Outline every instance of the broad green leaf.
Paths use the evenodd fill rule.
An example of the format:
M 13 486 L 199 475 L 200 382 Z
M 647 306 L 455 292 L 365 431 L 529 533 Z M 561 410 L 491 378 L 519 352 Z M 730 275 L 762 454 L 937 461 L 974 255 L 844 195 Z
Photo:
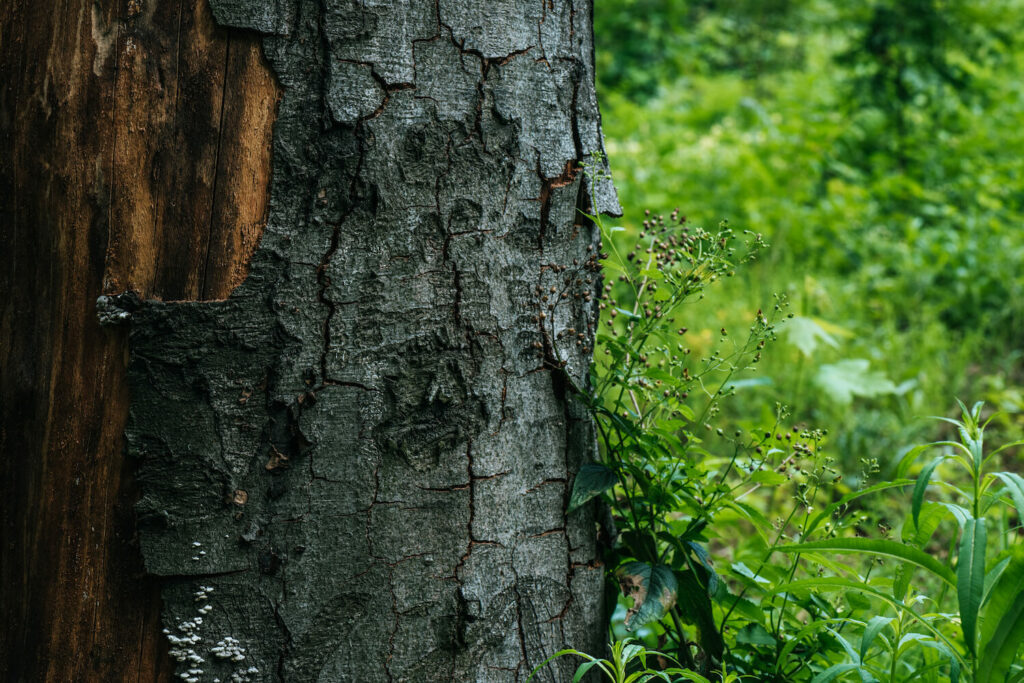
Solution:
M 978 672 L 977 683 L 999 683 L 1006 680 L 1015 661 L 1017 651 L 1024 642 L 1024 548 L 1017 546 L 1010 563 L 997 580 L 982 615 L 979 648 L 981 652 Z
M 852 662 L 859 664 L 861 663 L 860 655 L 858 653 L 846 639 L 838 632 L 831 628 L 826 627 L 826 630 L 836 638 Z
M 941 522 L 947 511 L 945 507 L 937 503 L 931 502 L 925 502 L 920 510 L 918 519 L 915 524 L 913 520 L 905 522 L 900 536 L 904 542 L 919 547 L 924 547 L 931 539 Z
M 905 476 L 919 455 L 925 451 L 937 445 L 933 443 L 929 443 L 916 446 L 908 450 L 901 458 L 895 470 L 895 475 L 901 478 Z
M 767 646 L 775 648 L 777 644 L 776 640 L 762 625 L 755 623 L 750 623 L 741 628 L 736 634 L 736 641 L 743 644 Z
M 711 558 L 707 550 L 697 543 L 693 541 L 688 541 L 687 543 L 700 563 L 706 570 L 708 574 L 707 591 L 709 597 L 714 595 L 717 591 L 719 582 L 719 578 L 712 565 Z
M 770 584 L 769 580 L 761 576 L 754 573 L 743 561 L 731 563 L 730 567 L 733 571 L 740 575 L 762 584 Z
M 1012 559 L 1012 556 L 1007 556 L 1001 560 L 991 569 L 986 572 L 983 597 L 982 600 L 982 607 L 983 609 L 991 594 L 991 590 L 1007 567 Z
M 984 590 L 986 533 L 986 519 L 972 519 L 967 521 L 962 532 L 958 555 L 957 582 L 957 592 L 964 640 L 971 652 L 976 654 L 976 636 L 977 616 Z
M 939 464 L 943 462 L 947 456 L 939 456 L 926 466 L 918 476 L 915 485 L 912 497 L 912 515 L 915 525 L 919 525 L 919 517 L 925 492 L 932 474 Z
M 866 658 L 867 653 L 876 637 L 887 625 L 893 621 L 892 617 L 875 616 L 869 620 L 864 629 L 861 640 L 859 655 L 862 661 Z
M 833 364 L 821 365 L 815 377 L 814 382 L 837 403 L 844 405 L 851 403 L 854 396 L 870 398 L 881 395 L 890 394 L 895 391 L 895 384 L 879 371 L 869 370 L 870 362 L 865 359 L 845 359 Z
M 694 624 L 697 631 L 697 642 L 708 656 L 716 661 L 721 659 L 724 649 L 724 642 L 714 619 L 713 606 L 706 590 L 702 588 L 702 583 L 694 571 L 684 571 L 675 573 L 679 588 L 679 609 L 684 619 Z
M 795 316 L 787 321 L 784 330 L 784 335 L 789 343 L 798 348 L 805 357 L 810 357 L 819 346 L 823 343 L 833 348 L 838 348 L 839 343 L 816 318 L 801 316 Z
M 717 600 L 726 613 L 734 613 L 744 618 L 753 624 L 759 624 L 763 626 L 765 622 L 766 616 L 763 609 L 758 605 L 744 597 L 738 595 L 734 596 L 730 594 L 724 599 Z
M 769 470 L 755 472 L 750 478 L 751 482 L 767 486 L 776 486 L 787 481 L 786 475 L 770 470 Z
M 827 550 L 843 553 L 874 554 L 892 557 L 916 565 L 929 571 L 952 586 L 956 587 L 956 578 L 951 570 L 932 556 L 918 549 L 892 540 L 860 538 L 847 538 L 845 539 L 833 539 L 796 544 L 779 547 L 777 551 L 789 553 L 797 553 Z
M 972 519 L 970 512 L 965 508 L 956 504 L 943 502 L 938 504 L 951 512 L 957 521 L 960 528 L 963 529 L 966 524 Z
M 627 612 L 625 623 L 626 629 L 631 632 L 644 625 L 653 621 L 660 620 L 675 603 L 678 597 L 678 586 L 676 578 L 671 569 L 664 565 L 653 565 L 641 562 L 631 562 L 619 568 L 616 573 L 623 594 L 633 599 L 633 605 Z
M 604 465 L 590 463 L 582 466 L 575 479 L 568 509 L 570 513 L 598 495 L 612 487 L 617 483 L 618 479 L 614 471 Z

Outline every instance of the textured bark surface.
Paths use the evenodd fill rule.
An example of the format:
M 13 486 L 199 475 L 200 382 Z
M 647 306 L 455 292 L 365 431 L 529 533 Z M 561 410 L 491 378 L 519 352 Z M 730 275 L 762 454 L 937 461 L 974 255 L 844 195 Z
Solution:
M 583 267 L 597 236 L 576 210 L 588 196 L 578 164 L 601 144 L 593 81 L 590 0 L 441 0 L 434 2 L 323 0 L 213 1 L 214 16 L 220 24 L 263 33 L 265 54 L 284 90 L 273 141 L 273 169 L 267 226 L 246 280 L 227 300 L 213 303 L 143 303 L 127 297 L 103 301 L 100 315 L 110 322 L 131 317 L 129 450 L 140 462 L 139 526 L 146 570 L 162 578 L 166 628 L 181 672 L 198 680 L 375 681 L 522 681 L 544 657 L 567 644 L 596 651 L 603 641 L 602 570 L 595 562 L 594 524 L 587 510 L 564 514 L 573 473 L 595 446 L 590 424 L 565 391 L 563 376 L 544 365 L 563 362 L 575 382 L 584 383 L 595 313 L 588 300 L 597 275 Z M 595 188 L 600 210 L 617 209 L 610 185 Z M 570 664 L 546 672 L 541 680 L 565 680 Z M 570 327 L 574 336 L 557 347 L 556 334 Z M 562 302 L 550 311 L 539 296 Z
M 244 276 L 264 221 L 268 192 L 271 134 L 277 91 L 256 35 L 216 28 L 208 4 L 191 0 L 69 0 L 58 4 L 26 0 L 0 2 L 0 454 L 0 681 L 164 681 L 173 672 L 159 628 L 159 583 L 144 575 L 131 509 L 138 496 L 124 454 L 123 432 L 128 412 L 126 332 L 100 329 L 94 305 L 100 293 L 133 289 L 150 298 L 225 298 Z

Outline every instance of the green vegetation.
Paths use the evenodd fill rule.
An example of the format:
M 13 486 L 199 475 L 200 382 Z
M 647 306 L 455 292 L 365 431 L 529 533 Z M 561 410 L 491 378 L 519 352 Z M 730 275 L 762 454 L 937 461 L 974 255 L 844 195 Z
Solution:
M 1024 407 L 1019 389 L 1021 334 L 1024 324 L 1024 167 L 1019 160 L 1024 144 L 1024 2 L 1012 1 L 877 0 L 873 2 L 616 0 L 597 7 L 598 77 L 610 160 L 624 207 L 679 207 L 693 222 L 711 226 L 722 220 L 761 233 L 772 246 L 763 259 L 708 295 L 710 302 L 686 321 L 695 352 L 707 350 L 721 327 L 738 328 L 776 293 L 787 294 L 799 319 L 760 367 L 758 382 L 745 385 L 729 409 L 737 420 L 764 415 L 777 400 L 791 406 L 796 420 L 830 426 L 845 465 L 875 458 L 887 474 L 900 449 L 935 434 L 935 426 L 914 417 L 946 411 L 952 396 L 976 396 L 1014 414 Z M 638 220 L 620 223 L 636 235 Z
M 1024 163 L 1024 87 L 1018 77 L 1024 67 L 1024 1 L 873 0 L 861 3 L 761 0 L 615 0 L 597 6 L 598 73 L 610 159 L 624 206 L 681 206 L 667 217 L 600 219 L 605 285 L 591 387 L 577 390 L 597 420 L 602 458 L 579 472 L 569 506 L 598 505 L 608 510 L 604 533 L 613 647 L 609 660 L 567 651 L 612 680 L 907 681 L 1024 681 L 1024 481 L 1017 441 L 1024 424 L 1020 333 L 1024 326 Z M 955 396 L 986 399 L 945 418 Z

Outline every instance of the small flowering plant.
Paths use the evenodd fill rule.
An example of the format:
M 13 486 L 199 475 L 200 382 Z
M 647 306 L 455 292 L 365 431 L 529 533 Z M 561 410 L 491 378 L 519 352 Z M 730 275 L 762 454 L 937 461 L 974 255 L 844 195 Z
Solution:
M 736 231 L 723 222 L 714 232 L 692 225 L 677 209 L 666 216 L 648 213 L 637 231 L 607 226 L 602 216 L 587 216 L 601 229 L 601 240 L 586 264 L 583 285 L 594 291 L 601 314 L 588 388 L 574 388 L 595 419 L 600 449 L 599 461 L 582 466 L 574 482 L 568 510 L 596 504 L 601 512 L 609 607 L 614 610 L 613 635 L 635 634 L 654 650 L 669 652 L 681 668 L 710 678 L 721 677 L 726 666 L 737 675 L 774 670 L 781 676 L 799 672 L 807 649 L 789 634 L 800 629 L 799 615 L 836 615 L 833 605 L 771 592 L 772 585 L 794 578 L 800 557 L 775 554 L 775 548 L 814 536 L 826 538 L 848 523 L 846 508 L 830 508 L 839 476 L 823 448 L 824 432 L 785 424 L 789 413 L 780 405 L 767 423 L 726 429 L 720 406 L 757 367 L 764 350 L 788 315 L 786 301 L 778 296 L 767 310 L 752 312 L 746 330 L 689 330 L 706 290 L 754 258 L 766 247 L 760 234 Z M 557 349 L 567 336 L 554 330 L 562 294 L 556 289 L 537 303 L 552 328 L 539 352 L 558 362 Z M 783 511 L 772 521 L 761 510 L 770 508 L 781 499 Z

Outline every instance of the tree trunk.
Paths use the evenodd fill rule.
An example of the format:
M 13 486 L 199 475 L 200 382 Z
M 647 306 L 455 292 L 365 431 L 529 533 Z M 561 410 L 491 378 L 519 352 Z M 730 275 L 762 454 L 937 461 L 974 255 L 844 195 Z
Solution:
M 134 463 L 125 459 L 123 433 L 129 405 L 125 371 L 127 333 L 99 328 L 94 302 L 101 293 L 133 289 L 144 296 L 171 299 L 223 298 L 243 279 L 265 219 L 270 166 L 270 142 L 277 92 L 256 36 L 216 28 L 208 5 L 187 0 L 132 2 L 73 0 L 57 4 L 32 0 L 4 0 L 0 8 L 0 434 L 0 681 L 169 681 L 172 670 L 159 620 L 159 583 L 144 575 L 133 523 Z
M 564 514 L 573 472 L 595 447 L 590 423 L 566 391 L 566 379 L 583 385 L 593 342 L 594 229 L 575 209 L 615 210 L 611 186 L 587 187 L 579 164 L 601 145 L 593 85 L 590 1 L 440 0 L 436 3 L 285 0 L 211 2 L 218 25 L 244 30 L 189 44 L 191 7 L 131 1 L 120 21 L 83 2 L 75 31 L 27 1 L 1 10 L 3 71 L 20 75 L 2 94 L 6 148 L 15 150 L 1 186 L 15 216 L 8 282 L 13 295 L 3 307 L 4 417 L 4 464 L 4 562 L 5 662 L 13 679 L 77 680 L 78 660 L 50 666 L 62 645 L 74 659 L 94 651 L 93 672 L 150 678 L 158 665 L 147 585 L 160 585 L 171 656 L 187 680 L 523 680 L 542 659 L 565 645 L 596 651 L 603 641 L 602 571 L 595 561 L 590 513 Z M 125 326 L 130 328 L 128 451 L 137 467 L 137 527 L 146 570 L 156 581 L 132 581 L 128 548 L 114 546 L 114 502 L 130 501 L 116 445 L 127 399 L 116 364 Z M 253 56 L 258 41 L 281 87 L 268 190 L 261 152 L 275 89 Z M 88 301 L 102 286 L 171 299 L 227 298 L 209 303 L 142 301 L 132 295 L 102 298 L 98 314 L 114 331 L 95 330 Z M 259 249 L 248 259 L 264 204 L 267 218 Z M 71 606 L 80 623 L 61 626 L 56 611 Z M 14 651 L 34 647 L 28 664 L 12 664 Z M 144 644 L 132 655 L 116 642 L 128 637 Z M 86 465 L 84 494 L 71 482 Z M 541 679 L 564 680 L 567 665 Z M 80 429 L 56 441 L 53 431 Z

